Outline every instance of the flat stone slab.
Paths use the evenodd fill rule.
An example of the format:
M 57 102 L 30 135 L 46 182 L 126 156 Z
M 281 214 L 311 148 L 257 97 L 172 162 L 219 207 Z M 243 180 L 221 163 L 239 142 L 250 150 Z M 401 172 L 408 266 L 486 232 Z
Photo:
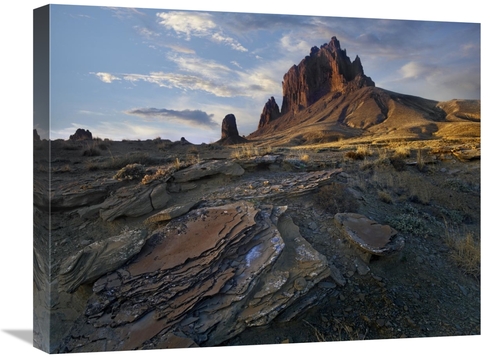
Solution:
M 399 235 L 397 231 L 388 225 L 382 225 L 360 214 L 354 213 L 337 213 L 334 218 L 336 225 L 340 227 L 347 239 L 356 246 L 367 253 L 375 255 L 382 256 L 401 250 L 404 246 L 404 238 Z

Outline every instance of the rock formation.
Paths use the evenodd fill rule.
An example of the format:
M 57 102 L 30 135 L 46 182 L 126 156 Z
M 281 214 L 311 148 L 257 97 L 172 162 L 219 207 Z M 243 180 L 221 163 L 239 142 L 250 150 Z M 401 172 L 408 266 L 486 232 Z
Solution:
M 71 134 L 69 139 L 72 140 L 78 141 L 81 140 L 92 140 L 92 133 L 88 130 L 82 129 L 80 128 L 76 130 L 75 134 L 72 135 Z
M 375 86 L 375 83 L 369 77 L 365 76 L 359 56 L 352 63 L 344 50 L 340 49 L 340 44 L 336 37 L 332 37 L 331 41 L 327 44 L 322 45 L 320 48 L 316 47 L 311 48 L 310 54 L 303 59 L 299 64 L 291 67 L 284 77 L 282 85 L 283 89 L 283 102 L 281 110 L 282 114 L 298 111 L 309 106 L 325 95 L 331 92 L 336 92 L 343 93 L 347 91 L 361 88 L 367 86 Z
M 221 139 L 215 143 L 225 145 L 230 145 L 244 143 L 248 141 L 239 135 L 236 123 L 236 118 L 234 114 L 229 114 L 224 117 L 222 124 L 221 132 Z
M 127 264 L 97 280 L 85 311 L 75 323 L 60 352 L 164 348 L 167 341 L 172 348 L 172 335 L 182 340 L 181 345 L 215 346 L 240 333 L 247 327 L 265 325 L 313 287 L 331 274 L 326 258 L 315 250 L 300 234 L 299 229 L 290 218 L 284 215 L 287 207 L 266 205 L 257 207 L 245 200 L 217 207 L 200 208 L 171 221 L 156 231 L 148 238 L 142 251 Z
M 387 225 L 382 225 L 360 214 L 354 213 L 337 213 L 334 218 L 334 222 L 340 227 L 346 237 L 352 244 L 363 252 L 365 261 L 370 261 L 371 255 L 384 256 L 401 250 L 404 246 L 404 240 L 395 229 Z
M 38 134 L 36 129 L 34 129 L 33 132 L 33 140 L 35 141 L 39 141 L 41 140 L 39 134 Z
M 261 115 L 260 118 L 258 128 L 260 128 L 268 124 L 279 117 L 280 115 L 280 110 L 278 105 L 276 102 L 274 97 L 271 97 L 265 105 Z

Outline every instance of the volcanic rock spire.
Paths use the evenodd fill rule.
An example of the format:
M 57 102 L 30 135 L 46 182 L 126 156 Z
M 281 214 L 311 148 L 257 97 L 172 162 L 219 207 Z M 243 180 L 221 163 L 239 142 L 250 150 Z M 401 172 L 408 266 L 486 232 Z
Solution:
M 332 37 L 331 41 L 327 44 L 325 43 L 319 48 L 315 46 L 311 48 L 309 56 L 307 56 L 297 65 L 292 66 L 285 75 L 282 83 L 283 93 L 283 102 L 281 110 L 282 115 L 289 112 L 296 112 L 311 105 L 325 95 L 331 92 L 338 92 L 342 94 L 357 89 L 367 86 L 375 86 L 375 83 L 369 77 L 365 76 L 361 62 L 358 56 L 352 63 L 345 50 L 342 50 L 339 42 L 336 37 Z
M 274 97 L 271 97 L 265 105 L 260 117 L 258 128 L 260 128 L 266 125 L 280 116 L 280 110 L 278 105 L 276 102 Z
M 229 114 L 225 116 L 222 122 L 221 135 L 221 139 L 216 143 L 224 145 L 230 145 L 242 143 L 245 143 L 247 140 L 239 135 L 236 123 L 236 118 L 234 114 Z

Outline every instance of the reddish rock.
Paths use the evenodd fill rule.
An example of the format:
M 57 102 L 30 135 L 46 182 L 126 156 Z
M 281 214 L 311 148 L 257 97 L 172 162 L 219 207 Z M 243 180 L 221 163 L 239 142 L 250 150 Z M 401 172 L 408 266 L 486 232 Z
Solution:
M 365 76 L 361 62 L 358 56 L 352 63 L 346 52 L 340 48 L 340 44 L 336 37 L 332 37 L 331 41 L 327 44 L 322 45 L 321 48 L 315 47 L 311 48 L 311 52 L 297 65 L 292 66 L 289 71 L 285 74 L 282 86 L 283 88 L 283 102 L 281 110 L 281 114 L 298 111 L 309 106 L 330 92 L 336 92 L 343 93 L 368 86 L 375 86 L 375 83 L 369 77 Z
M 280 110 L 278 105 L 276 102 L 274 97 L 271 97 L 265 105 L 261 114 L 259 123 L 258 128 L 262 128 L 264 126 L 268 124 L 272 121 L 280 117 Z

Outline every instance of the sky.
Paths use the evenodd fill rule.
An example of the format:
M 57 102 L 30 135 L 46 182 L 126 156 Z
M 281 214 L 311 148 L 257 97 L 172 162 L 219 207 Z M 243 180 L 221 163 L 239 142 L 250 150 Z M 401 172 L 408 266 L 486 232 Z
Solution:
M 376 86 L 397 92 L 437 100 L 480 99 L 480 24 L 472 22 L 449 22 L 402 20 L 211 11 L 189 11 L 147 8 L 63 5 L 51 5 L 50 52 L 51 59 L 50 92 L 50 139 L 67 139 L 79 128 L 87 129 L 99 138 L 139 140 L 158 138 L 178 140 L 182 137 L 195 144 L 214 142 L 220 138 L 222 120 L 228 113 L 235 115 L 240 134 L 245 135 L 255 131 L 264 105 L 272 95 L 281 106 L 283 74 L 309 54 L 311 46 L 320 46 L 336 36 L 352 61 L 359 55 L 366 75 L 371 77 Z M 48 129 L 42 127 L 35 114 L 35 128 L 44 139 L 48 136 Z

